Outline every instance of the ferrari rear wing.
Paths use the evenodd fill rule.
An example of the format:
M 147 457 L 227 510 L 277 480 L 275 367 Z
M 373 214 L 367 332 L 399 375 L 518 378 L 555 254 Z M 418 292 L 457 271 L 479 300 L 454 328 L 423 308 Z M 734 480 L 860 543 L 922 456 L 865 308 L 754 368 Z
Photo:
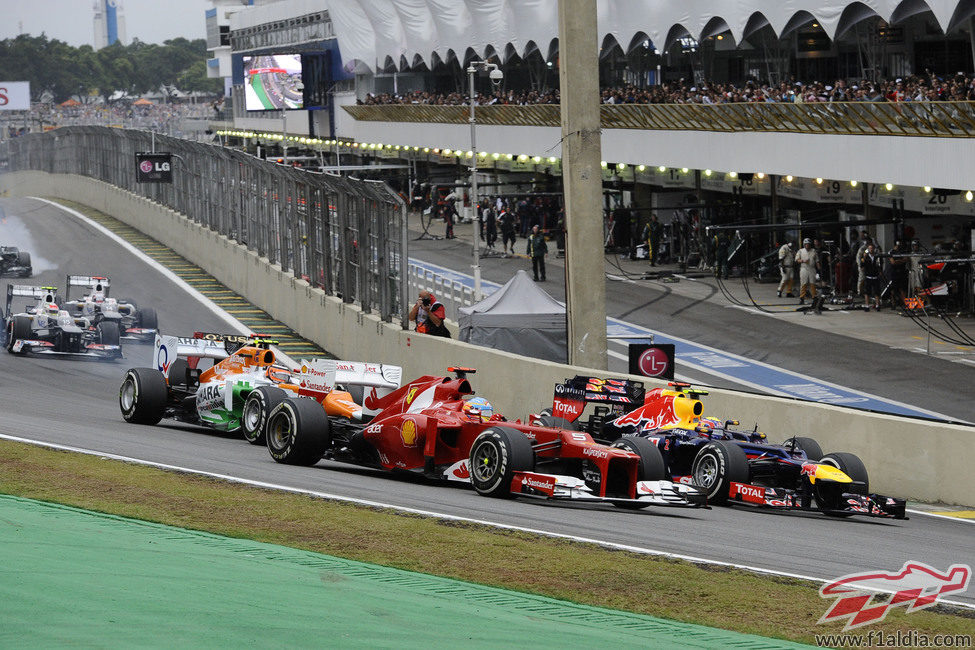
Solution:
M 338 385 L 346 387 L 353 386 L 371 387 L 376 389 L 376 398 L 380 398 L 399 388 L 401 384 L 402 368 L 398 366 L 365 362 L 327 359 L 303 360 L 297 374 L 300 384 L 312 390 L 330 390 Z M 375 415 L 380 411 L 368 409 L 363 405 L 363 415 Z
M 110 278 L 102 276 L 93 276 L 67 275 L 65 284 L 66 288 L 65 299 L 70 299 L 70 288 L 79 286 L 94 290 L 96 286 L 101 285 L 106 297 L 108 298 L 111 284 Z

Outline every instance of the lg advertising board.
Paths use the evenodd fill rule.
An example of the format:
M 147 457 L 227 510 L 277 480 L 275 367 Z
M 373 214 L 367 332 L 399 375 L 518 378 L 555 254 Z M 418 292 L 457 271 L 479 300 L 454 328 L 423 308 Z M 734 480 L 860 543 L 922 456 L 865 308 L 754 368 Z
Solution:
M 146 152 L 139 152 L 135 154 L 136 160 L 136 180 L 140 183 L 173 183 L 172 166 L 172 154 L 167 152 L 154 153 Z
M 30 110 L 30 83 L 26 81 L 20 82 L 8 82 L 0 81 L 0 110 L 19 111 L 25 111 Z

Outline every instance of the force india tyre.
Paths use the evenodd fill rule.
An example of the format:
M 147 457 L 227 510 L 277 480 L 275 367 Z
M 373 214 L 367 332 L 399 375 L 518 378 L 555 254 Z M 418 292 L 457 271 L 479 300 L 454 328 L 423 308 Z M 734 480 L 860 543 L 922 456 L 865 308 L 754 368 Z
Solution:
M 12 353 L 16 341 L 21 340 L 30 339 L 32 333 L 30 317 L 20 316 L 14 316 L 8 325 L 7 338 L 7 350 Z M 23 350 L 18 354 L 27 354 Z
M 794 439 L 799 448 L 801 448 L 806 454 L 808 460 L 816 462 L 820 460 L 823 456 L 822 448 L 814 438 L 796 436 Z
M 330 444 L 330 424 L 322 405 L 313 399 L 303 398 L 286 398 L 269 413 L 266 429 L 266 441 L 269 452 L 276 462 L 285 464 L 311 466 L 316 464 L 322 457 Z
M 639 457 L 637 476 L 637 481 L 654 481 L 667 479 L 666 466 L 662 455 L 657 446 L 645 438 L 631 437 L 623 437 L 613 443 L 613 447 L 624 449 L 633 453 Z M 640 509 L 648 507 L 650 503 L 612 502 L 615 506 L 625 509 Z
M 727 441 L 711 441 L 703 446 L 696 455 L 692 465 L 692 484 L 702 488 L 706 491 L 708 504 L 725 505 L 728 501 L 731 482 L 747 483 L 749 478 L 747 455 L 739 446 Z
M 482 432 L 475 440 L 471 447 L 469 461 L 472 485 L 480 495 L 499 498 L 509 498 L 513 496 L 511 492 L 511 483 L 515 472 L 534 470 L 535 459 L 530 440 L 520 431 L 505 427 L 492 427 Z
M 119 402 L 122 416 L 128 423 L 156 425 L 162 418 L 165 410 L 168 394 L 168 390 L 164 376 L 159 371 L 149 368 L 134 368 L 128 370 L 124 376 L 119 395 Z
M 119 324 L 114 321 L 102 321 L 96 326 L 99 336 L 99 342 L 105 345 L 120 346 L 120 335 Z
M 814 487 L 813 493 L 818 507 L 824 510 L 843 510 L 846 505 L 841 494 L 845 492 L 865 495 L 869 493 L 869 481 L 867 471 L 863 463 L 859 457 L 851 453 L 839 452 L 824 455 L 819 461 L 820 463 L 833 466 L 843 472 L 854 481 L 862 483 L 862 485 L 855 485 L 827 482 L 818 482 Z M 827 515 L 841 517 L 850 516 L 854 513 L 836 512 L 826 512 Z
M 266 429 L 269 413 L 287 397 L 287 393 L 282 389 L 271 386 L 262 386 L 252 391 L 248 396 L 243 405 L 241 419 L 241 427 L 244 439 L 251 444 L 262 445 L 266 442 Z

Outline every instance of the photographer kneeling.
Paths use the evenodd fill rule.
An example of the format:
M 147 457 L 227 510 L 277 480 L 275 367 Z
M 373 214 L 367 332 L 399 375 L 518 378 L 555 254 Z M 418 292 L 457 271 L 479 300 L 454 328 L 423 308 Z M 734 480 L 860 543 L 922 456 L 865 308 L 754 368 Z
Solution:
M 441 337 L 452 338 L 444 322 L 445 316 L 445 308 L 429 291 L 421 290 L 418 299 L 410 310 L 409 320 L 416 322 L 415 330 L 419 333 L 423 333 Z

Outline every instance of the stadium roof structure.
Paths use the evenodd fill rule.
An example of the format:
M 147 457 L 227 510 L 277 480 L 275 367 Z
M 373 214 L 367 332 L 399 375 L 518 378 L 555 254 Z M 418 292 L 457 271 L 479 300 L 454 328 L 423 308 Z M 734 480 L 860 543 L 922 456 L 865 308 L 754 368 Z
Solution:
M 371 67 L 408 69 L 420 65 L 432 66 L 455 58 L 463 64 L 472 58 L 498 56 L 503 62 L 514 56 L 527 56 L 536 50 L 548 61 L 557 54 L 558 0 L 332 0 L 327 3 L 345 66 L 350 67 L 356 62 Z M 871 17 L 879 17 L 891 25 L 929 11 L 945 34 L 955 30 L 975 13 L 975 2 L 969 0 L 716 0 L 597 0 L 599 36 L 605 50 L 612 45 L 610 37 L 626 52 L 649 39 L 659 50 L 665 50 L 678 39 L 689 36 L 699 40 L 729 31 L 737 44 L 769 25 L 779 38 L 816 21 L 832 40 L 842 36 L 856 24 Z

